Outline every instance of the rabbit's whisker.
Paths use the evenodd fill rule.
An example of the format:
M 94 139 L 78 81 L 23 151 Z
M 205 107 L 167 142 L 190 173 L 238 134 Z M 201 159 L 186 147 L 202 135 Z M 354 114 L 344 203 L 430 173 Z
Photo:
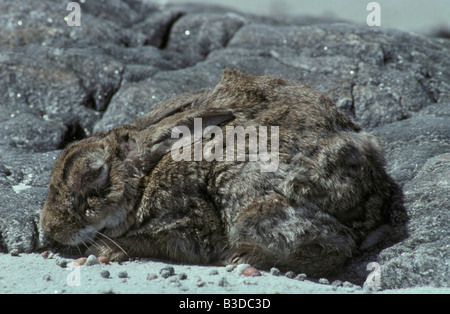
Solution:
M 76 247 L 80 255 L 82 255 L 81 249 L 80 249 L 79 245 L 76 245 Z M 84 244 L 84 243 L 83 242 L 83 244 Z
M 95 240 L 95 236 L 93 236 L 90 240 L 90 244 L 94 246 L 96 248 L 97 248 L 100 253 L 102 247 L 101 244 L 100 244 L 96 241 Z M 104 243 L 103 240 L 102 242 Z M 105 245 L 107 246 L 106 243 Z
M 110 246 L 109 246 L 107 242 L 100 238 L 98 240 L 102 242 L 106 247 L 108 247 L 109 250 L 112 251 Z
M 82 242 L 82 243 L 86 248 L 87 250 L 89 247 L 83 240 Z
M 129 257 L 128 253 L 115 241 L 113 240 L 109 237 L 102 233 L 98 231 L 97 232 L 97 233 L 113 243 L 115 245 L 125 254 Z
M 89 245 L 93 246 L 97 249 L 100 250 L 101 248 L 101 246 L 97 243 L 94 241 L 94 237 L 89 237 L 88 242 L 87 240 L 88 244 L 86 244 L 83 240 L 83 244 L 89 251 Z

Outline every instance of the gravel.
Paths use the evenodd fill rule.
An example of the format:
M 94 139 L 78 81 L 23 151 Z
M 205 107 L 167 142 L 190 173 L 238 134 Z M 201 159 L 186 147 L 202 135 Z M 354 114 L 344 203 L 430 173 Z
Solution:
M 152 293 L 175 294 L 184 293 L 197 294 L 201 293 L 222 294 L 247 293 L 263 294 L 319 293 L 357 294 L 370 293 L 450 293 L 450 288 L 424 288 L 389 290 L 379 290 L 355 285 L 348 282 L 341 282 L 322 284 L 306 279 L 306 276 L 298 275 L 293 279 L 282 276 L 275 276 L 267 271 L 261 271 L 261 277 L 247 277 L 240 275 L 237 269 L 231 272 L 227 271 L 227 267 L 184 265 L 175 265 L 169 266 L 165 263 L 142 259 L 138 261 L 117 263 L 112 261 L 109 265 L 99 263 L 91 266 L 84 265 L 77 267 L 71 266 L 75 259 L 67 258 L 67 268 L 58 267 L 55 259 L 44 258 L 38 253 L 22 254 L 18 257 L 13 257 L 9 254 L 0 254 L 0 294 L 9 293 L 44 293 L 67 294 L 90 293 L 100 294 L 107 293 Z M 167 278 L 156 275 L 162 271 L 171 273 L 173 269 L 174 275 Z M 303 281 L 297 280 L 301 276 Z

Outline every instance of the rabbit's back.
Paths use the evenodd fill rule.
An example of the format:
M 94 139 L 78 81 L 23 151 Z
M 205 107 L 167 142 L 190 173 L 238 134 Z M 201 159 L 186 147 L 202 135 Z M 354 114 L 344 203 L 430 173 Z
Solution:
M 258 127 L 265 126 L 269 132 L 272 126 L 278 127 L 279 147 L 279 165 L 277 171 L 261 173 L 261 161 L 251 162 L 214 163 L 212 170 L 215 178 L 209 188 L 223 204 L 238 208 L 248 198 L 249 203 L 254 195 L 263 195 L 272 190 L 278 191 L 300 206 L 306 202 L 314 203 L 322 210 L 338 216 L 345 222 L 362 215 L 360 203 L 366 200 L 370 194 L 385 196 L 382 191 L 387 177 L 384 170 L 384 162 L 380 147 L 374 137 L 363 132 L 326 97 L 304 84 L 292 82 L 279 78 L 253 76 L 234 71 L 226 71 L 223 80 L 209 93 L 207 98 L 198 108 L 226 108 L 231 110 L 236 117 L 228 126 L 241 126 L 245 129 L 254 126 L 258 132 Z M 246 160 L 249 160 L 249 142 L 246 141 Z M 268 136 L 268 151 L 271 147 L 270 136 Z M 222 127 L 223 133 L 227 130 Z
M 359 244 L 371 230 L 388 220 L 389 199 L 392 191 L 393 183 L 385 171 L 381 148 L 374 137 L 363 132 L 326 97 L 303 84 L 293 83 L 277 78 L 247 76 L 239 73 L 226 77 L 211 93 L 204 106 L 230 108 L 237 118 L 229 125 L 279 127 L 279 166 L 274 172 L 260 172 L 261 162 L 214 163 L 209 178 L 208 191 L 221 211 L 222 218 L 235 256 L 239 256 L 252 247 L 260 247 L 260 256 L 256 253 L 246 258 L 238 257 L 239 261 L 267 266 L 260 260 L 278 261 L 279 265 L 291 263 L 290 269 L 307 270 L 311 273 L 331 272 L 355 252 Z M 310 266 L 302 265 L 301 260 Z

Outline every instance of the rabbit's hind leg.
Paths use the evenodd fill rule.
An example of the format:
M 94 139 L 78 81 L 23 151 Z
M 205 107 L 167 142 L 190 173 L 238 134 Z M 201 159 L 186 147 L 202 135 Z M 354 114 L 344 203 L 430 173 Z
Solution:
M 290 270 L 299 273 L 305 273 L 309 276 L 316 277 L 336 273 L 354 251 L 355 243 L 351 231 L 330 215 L 321 211 L 313 205 L 296 206 L 281 194 L 274 192 L 268 195 L 261 197 L 250 206 L 244 209 L 235 220 L 229 234 L 229 248 L 227 262 L 234 264 L 246 263 L 261 269 L 268 269 L 276 267 L 283 271 Z

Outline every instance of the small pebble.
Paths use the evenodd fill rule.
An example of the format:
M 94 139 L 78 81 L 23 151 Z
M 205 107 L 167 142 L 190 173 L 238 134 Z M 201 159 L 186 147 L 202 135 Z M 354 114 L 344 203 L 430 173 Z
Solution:
M 118 277 L 121 278 L 128 278 L 128 275 L 126 271 L 122 271 L 118 273 Z
M 365 286 L 362 287 L 363 290 L 365 294 L 372 294 L 382 290 L 381 287 L 365 285 Z
M 41 253 L 41 256 L 45 259 L 51 259 L 53 257 L 53 253 L 49 251 L 43 251 L 45 252 Z
M 343 282 L 339 280 L 336 280 L 332 282 L 332 286 L 338 287 L 342 287 L 343 286 Z
M 99 256 L 97 259 L 100 263 L 108 265 L 110 264 L 109 259 L 105 256 Z
M 253 277 L 261 276 L 261 274 L 258 269 L 257 269 L 253 267 L 249 267 L 245 269 L 243 273 L 244 276 Z
M 106 278 L 104 279 L 110 278 L 110 272 L 106 270 L 102 270 L 100 274 L 102 278 Z
M 291 279 L 295 278 L 296 275 L 295 274 L 293 271 L 287 271 L 285 274 L 286 277 Z
M 226 267 L 225 265 L 225 270 L 228 272 L 232 272 L 234 270 L 235 266 L 233 265 L 227 265 Z
M 76 266 L 81 266 L 85 264 L 87 260 L 87 258 L 85 257 L 81 257 L 74 261 L 73 265 Z
M 178 275 L 178 278 L 181 280 L 186 280 L 187 278 L 187 274 L 183 273 L 182 273 Z
M 51 281 L 51 276 L 47 274 L 48 275 L 44 275 L 43 278 L 43 280 L 47 281 Z
M 90 255 L 86 260 L 85 264 L 86 266 L 90 266 L 95 265 L 100 263 L 97 258 L 96 256 L 92 255 Z
M 320 284 L 324 284 L 329 285 L 330 283 L 328 279 L 324 278 L 320 278 L 319 281 Z
M 173 278 L 169 279 L 169 284 L 174 287 L 180 287 L 181 285 L 181 284 L 178 278 L 176 277 L 171 277 Z
M 280 270 L 274 267 L 270 269 L 270 274 L 274 276 L 279 276 L 280 274 Z
M 160 270 L 160 274 L 163 278 L 167 278 L 174 275 L 175 272 L 173 267 L 169 266 L 167 267 L 165 267 Z
M 343 283 L 343 287 L 346 288 L 348 288 L 350 292 L 351 291 L 357 291 L 362 289 L 362 287 L 354 284 L 350 282 L 346 281 Z
M 225 277 L 223 277 L 219 280 L 218 285 L 221 287 L 225 287 L 229 285 L 229 284 Z
M 307 277 L 307 275 L 303 273 L 302 274 L 298 274 L 294 279 L 301 281 L 304 281 Z
M 210 271 L 209 275 L 218 275 L 219 274 L 218 270 L 214 269 Z
M 238 266 L 237 264 L 236 270 L 240 276 L 241 275 L 242 275 L 246 268 L 247 270 L 247 268 L 251 266 L 248 264 L 239 264 Z
M 256 281 L 247 279 L 242 282 L 246 285 L 258 285 L 258 283 Z
M 158 278 L 159 277 L 155 274 L 148 274 L 146 280 L 149 280 L 150 281 Z
M 342 285 L 343 287 L 348 288 L 353 288 L 357 286 L 355 285 L 354 284 L 347 281 L 345 281 Z
M 206 285 L 206 281 L 205 283 L 199 276 L 196 284 L 198 287 L 202 287 Z
M 60 258 L 56 260 L 56 265 L 57 265 L 63 268 L 66 268 L 69 261 L 68 260 L 63 258 Z M 75 262 L 74 265 L 76 266 L 78 265 L 75 265 Z

